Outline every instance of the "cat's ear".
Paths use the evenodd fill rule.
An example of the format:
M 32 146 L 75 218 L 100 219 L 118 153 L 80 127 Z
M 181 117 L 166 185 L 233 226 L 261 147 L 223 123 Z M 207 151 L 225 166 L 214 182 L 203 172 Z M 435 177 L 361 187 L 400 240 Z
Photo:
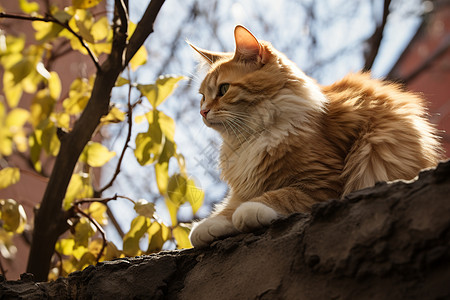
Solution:
M 266 63 L 264 61 L 266 57 L 264 48 L 257 39 L 251 32 L 241 25 L 236 25 L 234 33 L 236 43 L 235 58 L 239 60 L 254 61 Z
M 210 51 L 199 48 L 195 46 L 188 41 L 186 41 L 189 45 L 190 46 L 205 59 L 207 63 L 212 64 L 218 60 L 223 58 L 227 55 L 223 53 Z

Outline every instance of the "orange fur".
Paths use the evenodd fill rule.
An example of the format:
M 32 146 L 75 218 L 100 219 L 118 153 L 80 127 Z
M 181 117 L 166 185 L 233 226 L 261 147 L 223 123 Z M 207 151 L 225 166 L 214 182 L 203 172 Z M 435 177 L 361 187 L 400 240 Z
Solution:
M 238 230 L 244 230 L 235 221 L 236 210 L 245 202 L 262 203 L 280 215 L 296 212 L 307 212 L 314 203 L 344 196 L 355 190 L 374 185 L 378 181 L 414 178 L 421 169 L 435 166 L 440 158 L 441 152 L 435 128 L 427 121 L 424 100 L 418 95 L 403 91 L 399 85 L 373 79 L 366 73 L 351 74 L 330 86 L 320 87 L 267 42 L 256 40 L 244 27 L 236 27 L 236 52 L 232 55 L 215 53 L 211 55 L 202 49 L 195 49 L 209 58 L 210 69 L 199 90 L 203 97 L 200 109 L 208 111 L 204 123 L 220 132 L 224 140 L 220 156 L 221 177 L 230 185 L 230 194 L 221 206 L 214 212 L 213 216 L 223 216 L 232 221 Z M 223 83 L 231 84 L 225 94 L 221 95 L 218 91 Z M 230 234 L 232 226 L 223 235 Z M 255 214 L 257 219 L 261 206 Z

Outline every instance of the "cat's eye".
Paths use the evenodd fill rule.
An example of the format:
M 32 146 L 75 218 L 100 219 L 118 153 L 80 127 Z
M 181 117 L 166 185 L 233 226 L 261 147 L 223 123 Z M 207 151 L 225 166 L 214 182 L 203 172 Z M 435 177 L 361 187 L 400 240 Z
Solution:
M 225 94 L 228 90 L 230 86 L 230 84 L 228 83 L 224 83 L 219 86 L 218 96 L 220 97 L 224 95 L 225 95 Z

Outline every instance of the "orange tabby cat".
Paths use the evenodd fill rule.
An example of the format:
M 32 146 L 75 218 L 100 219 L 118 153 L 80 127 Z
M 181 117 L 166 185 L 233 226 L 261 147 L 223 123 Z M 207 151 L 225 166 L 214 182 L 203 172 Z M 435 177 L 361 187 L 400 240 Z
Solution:
M 206 125 L 218 131 L 224 140 L 220 155 L 220 165 L 223 179 L 229 184 L 230 192 L 224 202 L 210 217 L 195 224 L 190 236 L 192 244 L 196 247 L 207 246 L 216 238 L 253 230 L 267 225 L 281 216 L 296 212 L 308 212 L 314 203 L 344 196 L 353 191 L 374 185 L 378 181 L 414 178 L 421 169 L 436 166 L 441 152 L 435 129 L 425 118 L 424 100 L 417 95 L 403 91 L 398 85 L 372 79 L 365 73 L 351 74 L 330 86 L 321 87 L 267 42 L 258 40 L 244 27 L 238 25 L 235 29 L 236 49 L 234 53 L 216 53 L 199 49 L 191 45 L 211 66 L 201 86 L 201 114 Z

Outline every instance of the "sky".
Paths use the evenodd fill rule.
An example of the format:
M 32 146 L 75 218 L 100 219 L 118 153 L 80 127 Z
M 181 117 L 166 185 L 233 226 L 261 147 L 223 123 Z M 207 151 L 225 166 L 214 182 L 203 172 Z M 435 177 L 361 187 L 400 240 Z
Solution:
M 186 158 L 187 170 L 206 194 L 206 202 L 210 203 L 220 201 L 228 191 L 226 185 L 218 180 L 217 160 L 220 143 L 220 137 L 203 124 L 198 109 L 200 98 L 197 91 L 203 75 L 197 69 L 197 57 L 186 43 L 185 39 L 202 48 L 218 51 L 234 51 L 233 31 L 236 24 L 242 24 L 252 31 L 257 38 L 269 41 L 279 50 L 283 52 L 301 68 L 321 84 L 330 84 L 348 73 L 360 70 L 363 65 L 364 40 L 370 36 L 375 28 L 375 22 L 381 21 L 383 1 L 375 0 L 350 1 L 344 0 L 304 1 L 282 0 L 277 1 L 265 0 L 223 0 L 217 1 L 167 0 L 163 6 L 154 26 L 154 32 L 145 43 L 149 55 L 147 64 L 131 76 L 139 83 L 153 83 L 160 74 L 174 74 L 186 76 L 190 79 L 180 83 L 179 87 L 160 109 L 176 120 L 176 131 L 175 140 L 181 152 Z M 391 10 L 380 51 L 373 67 L 373 77 L 381 77 L 388 72 L 420 25 L 420 14 L 425 9 L 420 0 L 392 0 Z M 119 194 L 135 199 L 143 198 L 155 202 L 157 198 L 152 165 L 141 168 L 129 149 L 124 162 L 124 168 L 114 186 L 105 192 L 104 196 Z M 111 203 L 111 210 L 118 216 L 122 228 L 127 231 L 135 215 L 132 207 L 127 201 Z M 149 0 L 130 1 L 130 15 L 132 21 L 137 22 Z M 122 134 L 116 139 L 111 139 L 106 143 L 120 154 L 127 128 L 111 128 L 111 136 L 122 129 Z M 113 89 L 113 101 L 124 106 L 127 89 Z M 157 201 L 157 211 L 166 222 L 171 223 L 162 201 Z M 192 218 L 189 206 L 182 208 L 180 215 L 185 220 Z M 132 142 L 138 133 L 148 130 L 142 126 L 134 126 Z M 112 174 L 115 165 L 113 161 L 103 169 L 104 174 Z M 200 210 L 199 217 L 208 216 L 211 205 Z M 111 228 L 107 228 L 108 237 L 117 240 L 118 236 Z M 133 114 L 142 114 L 151 105 L 145 105 Z M 109 176 L 103 176 L 103 180 L 109 180 Z

